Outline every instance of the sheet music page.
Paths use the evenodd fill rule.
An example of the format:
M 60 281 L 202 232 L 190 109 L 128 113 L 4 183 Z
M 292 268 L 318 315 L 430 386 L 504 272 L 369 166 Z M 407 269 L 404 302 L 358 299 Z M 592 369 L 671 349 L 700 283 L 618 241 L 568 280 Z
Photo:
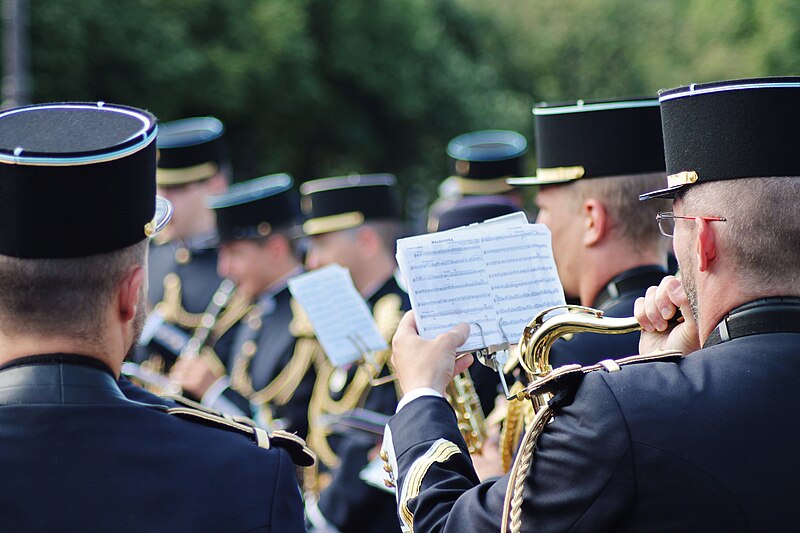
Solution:
M 516 344 L 526 324 L 539 312 L 549 307 L 566 304 L 552 255 L 549 230 L 542 224 L 529 224 L 522 212 L 447 231 L 398 240 L 397 260 L 406 280 L 420 335 L 430 339 L 463 321 L 471 324 L 470 338 L 458 351 L 469 351 L 504 342 Z
M 398 240 L 398 264 L 409 288 L 409 295 L 415 314 L 418 331 L 422 337 L 430 339 L 448 331 L 461 322 L 480 324 L 483 328 L 483 340 L 479 328 L 472 325 L 469 339 L 460 349 L 469 350 L 481 348 L 487 343 L 491 344 L 500 339 L 497 316 L 489 289 L 489 273 L 482 253 L 480 236 L 461 231 L 450 231 Z
M 335 366 L 343 366 L 359 360 L 363 354 L 362 348 L 372 351 L 380 351 L 388 349 L 387 343 L 381 335 L 365 301 L 356 289 L 348 270 L 335 264 L 291 278 L 288 283 L 290 291 L 306 313 L 325 352 Z

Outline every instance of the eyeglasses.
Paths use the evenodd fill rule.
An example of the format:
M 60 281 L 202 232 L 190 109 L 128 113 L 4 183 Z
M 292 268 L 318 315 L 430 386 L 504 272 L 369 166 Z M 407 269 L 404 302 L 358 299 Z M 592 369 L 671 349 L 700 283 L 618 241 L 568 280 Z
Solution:
M 701 219 L 710 222 L 718 221 L 719 222 L 723 222 L 727 219 L 722 217 L 698 216 L 688 216 L 676 215 L 672 212 L 662 212 L 657 214 L 656 218 L 661 232 L 665 237 L 673 237 L 674 233 L 676 219 L 683 219 L 692 220 Z

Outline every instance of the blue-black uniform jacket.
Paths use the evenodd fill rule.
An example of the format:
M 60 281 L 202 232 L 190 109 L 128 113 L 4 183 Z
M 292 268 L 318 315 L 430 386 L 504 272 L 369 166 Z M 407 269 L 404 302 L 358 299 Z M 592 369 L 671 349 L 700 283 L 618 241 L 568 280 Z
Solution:
M 344 533 L 391 533 L 400 531 L 399 523 L 396 516 L 396 507 L 394 497 L 390 494 L 367 484 L 358 475 L 369 461 L 368 454 L 376 446 L 377 440 L 354 430 L 336 436 L 334 450 L 341 459 L 341 464 L 333 473 L 331 484 L 322 492 L 318 506 L 326 520 Z M 393 382 L 370 389 L 363 408 L 387 415 L 393 414 L 397 405 L 397 393 Z M 396 294 L 402 298 L 401 310 L 405 311 L 410 309 L 410 301 L 407 294 L 392 277 L 372 296 L 367 300 L 371 308 L 383 297 L 389 294 Z
M 54 354 L 19 359 L 0 368 L 0 492 L 0 522 L 3 531 L 171 531 L 202 532 L 237 531 L 304 532 L 302 503 L 289 454 L 277 447 L 264 450 L 242 433 L 166 413 L 166 405 L 149 405 L 130 400 L 121 393 L 110 370 L 97 360 L 75 355 Z
M 248 367 L 248 378 L 253 389 L 259 391 L 270 385 L 287 366 L 294 356 L 297 339 L 293 336 L 289 326 L 293 319 L 293 312 L 290 305 L 291 295 L 287 286 L 275 294 L 271 301 L 271 308 L 264 311 L 257 323 L 259 327 L 255 328 L 248 323 L 247 317 L 241 320 L 234 333 L 231 354 L 227 367 L 229 376 L 233 374 L 234 367 L 241 356 L 242 346 L 245 342 L 252 341 L 256 343 L 257 350 Z M 282 421 L 286 430 L 305 438 L 308 432 L 308 407 L 316 375 L 313 361 L 285 405 L 270 405 L 272 417 Z M 224 397 L 235 405 L 247 416 L 255 416 L 251 406 L 249 400 L 229 386 L 222 393 Z
M 523 531 L 779 531 L 793 529 L 796 519 L 796 497 L 800 490 L 800 455 L 796 450 L 800 429 L 791 416 L 800 406 L 800 333 L 756 332 L 724 342 L 707 342 L 704 348 L 678 361 L 628 365 L 615 372 L 594 371 L 579 381 L 573 399 L 555 407 L 553 420 L 539 437 L 531 469 L 527 472 L 522 519 Z M 419 496 L 408 501 L 415 532 L 498 531 L 508 477 L 481 484 L 476 477 L 449 404 L 437 397 L 427 396 L 412 401 L 390 420 L 398 492 L 404 485 L 414 462 L 424 457 L 440 438 L 458 445 L 457 453 L 433 464 L 422 479 Z M 775 329 L 766 321 L 767 330 Z
M 639 332 L 624 334 L 608 334 L 586 333 L 575 334 L 568 339 L 563 337 L 552 344 L 550 355 L 550 364 L 555 368 L 568 364 L 590 365 L 605 359 L 618 359 L 626 356 L 638 354 Z M 592 306 L 603 311 L 607 317 L 633 317 L 634 302 L 637 298 L 643 296 L 648 287 L 658 285 L 667 272 L 663 267 L 655 265 L 634 268 L 620 274 L 613 279 L 601 290 Z

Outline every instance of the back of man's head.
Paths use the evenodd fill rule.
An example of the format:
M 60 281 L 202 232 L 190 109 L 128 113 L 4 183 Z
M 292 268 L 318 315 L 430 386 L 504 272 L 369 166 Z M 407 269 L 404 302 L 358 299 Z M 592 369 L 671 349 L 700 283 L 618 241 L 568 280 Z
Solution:
M 664 200 L 643 203 L 638 200 L 639 195 L 660 185 L 664 179 L 664 173 L 650 173 L 631 175 L 597 178 L 589 180 L 578 180 L 571 185 L 573 205 L 578 209 L 586 200 L 591 198 L 599 201 L 604 207 L 609 220 L 607 238 L 620 240 L 628 246 L 640 250 L 666 252 L 667 242 L 654 222 L 658 213 L 670 209 L 669 202 Z
M 15 335 L 24 335 L 35 344 L 46 336 L 97 341 L 108 327 L 108 317 L 116 316 L 129 332 L 130 321 L 138 322 L 145 303 L 137 298 L 143 289 L 147 238 L 157 233 L 167 222 L 172 211 L 169 203 L 155 196 L 156 119 L 146 111 L 99 102 L 42 104 L 0 112 L 0 295 L 0 333 L 5 334 L 5 341 L 12 342 Z M 116 315 L 110 313 L 113 300 L 122 302 Z
M 800 177 L 759 178 L 757 187 L 753 187 L 753 180 L 743 179 L 710 182 L 687 190 L 682 196 L 684 212 L 690 215 L 724 216 L 726 222 L 714 225 L 718 249 L 728 258 L 729 263 L 735 271 L 744 291 L 750 293 L 800 295 L 800 218 L 793 215 L 800 200 Z
M 146 239 L 123 249 L 87 257 L 50 259 L 24 259 L 0 255 L 0 319 L 0 332 L 6 336 L 35 334 L 57 336 L 70 336 L 89 341 L 96 335 L 114 298 L 119 283 L 131 267 L 144 266 L 146 257 Z

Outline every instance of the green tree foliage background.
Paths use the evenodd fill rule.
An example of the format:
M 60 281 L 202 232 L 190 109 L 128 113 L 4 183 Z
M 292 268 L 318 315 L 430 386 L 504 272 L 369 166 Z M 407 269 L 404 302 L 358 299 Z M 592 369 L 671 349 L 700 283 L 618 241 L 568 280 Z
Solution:
M 513 128 L 532 138 L 531 106 L 535 102 L 654 94 L 660 88 L 716 79 L 797 73 L 800 61 L 800 4 L 791 0 L 393 0 L 39 0 L 30 3 L 31 63 L 34 101 L 102 100 L 149 108 L 163 121 L 211 113 L 226 122 L 238 180 L 286 170 L 301 180 L 352 172 L 391 171 L 405 184 L 424 184 L 430 189 L 449 172 L 443 146 L 455 134 L 481 128 Z

